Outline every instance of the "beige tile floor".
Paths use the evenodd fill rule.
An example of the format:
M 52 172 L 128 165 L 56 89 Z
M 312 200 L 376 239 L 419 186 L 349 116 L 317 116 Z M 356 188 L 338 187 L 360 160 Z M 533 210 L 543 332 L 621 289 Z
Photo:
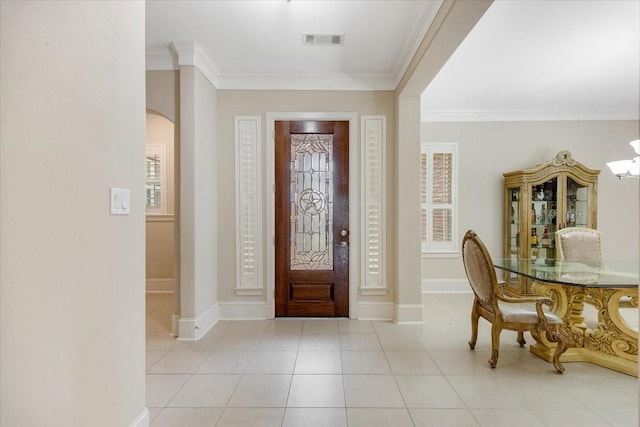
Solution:
M 470 351 L 468 347 L 471 294 L 426 294 L 424 300 L 426 322 L 420 325 L 399 325 L 388 322 L 357 321 L 345 319 L 281 319 L 261 321 L 221 321 L 198 342 L 180 342 L 169 335 L 173 298 L 171 294 L 148 294 L 147 299 L 147 402 L 153 427 L 246 426 L 356 427 L 449 426 L 525 427 L 530 426 L 638 426 L 638 379 L 587 363 L 565 363 L 566 371 L 563 375 L 556 374 L 552 366 L 518 346 L 513 332 L 503 331 L 500 359 L 496 369 L 488 368 L 490 341 L 488 324 L 482 321 L 476 351 Z

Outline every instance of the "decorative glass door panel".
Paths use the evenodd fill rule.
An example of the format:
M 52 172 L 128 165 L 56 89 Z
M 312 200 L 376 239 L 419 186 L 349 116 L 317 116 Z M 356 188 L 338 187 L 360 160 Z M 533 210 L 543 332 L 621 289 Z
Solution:
M 588 187 L 580 184 L 571 178 L 567 176 L 566 191 L 566 227 L 572 227 L 576 226 L 587 227 L 588 221 Z
M 557 220 L 558 208 L 557 204 L 558 184 L 558 179 L 555 177 L 541 184 L 533 185 L 531 189 L 532 198 L 531 203 L 531 232 L 530 236 L 531 256 L 532 260 L 543 260 L 555 257 L 555 249 L 554 234 L 557 228 Z
M 333 220 L 332 216 L 333 208 L 332 190 L 333 162 L 332 154 L 333 150 L 333 135 L 307 134 L 293 134 L 291 138 L 291 193 L 291 244 L 290 265 L 292 270 L 333 270 Z
M 520 205 L 521 207 L 521 192 L 520 187 L 509 187 L 505 193 L 507 211 L 505 215 L 508 219 L 508 223 L 505 232 L 505 256 L 509 258 L 516 259 L 520 258 L 520 223 L 522 219 Z M 515 283 L 518 284 L 518 275 L 505 273 L 505 279 L 511 284 Z

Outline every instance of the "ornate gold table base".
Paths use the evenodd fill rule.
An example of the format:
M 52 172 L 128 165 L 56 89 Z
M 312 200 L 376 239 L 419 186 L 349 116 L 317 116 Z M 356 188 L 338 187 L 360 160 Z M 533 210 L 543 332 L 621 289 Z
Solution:
M 569 337 L 569 347 L 559 360 L 562 362 L 588 362 L 638 377 L 638 331 L 632 329 L 620 314 L 620 306 L 638 308 L 638 288 L 584 288 L 576 286 L 535 282 L 531 289 L 537 294 L 554 299 L 555 304 L 552 311 L 562 319 L 564 324 L 561 332 Z M 547 339 L 545 334 L 533 333 L 536 343 L 530 346 L 530 351 L 545 360 L 551 362 L 556 344 Z M 590 304 L 598 310 L 598 324 L 593 329 L 586 325 L 583 315 L 584 304 Z

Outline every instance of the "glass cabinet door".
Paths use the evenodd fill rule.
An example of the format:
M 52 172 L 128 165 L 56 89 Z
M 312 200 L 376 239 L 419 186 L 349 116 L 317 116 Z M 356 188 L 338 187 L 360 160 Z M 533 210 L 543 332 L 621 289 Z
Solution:
M 530 255 L 532 260 L 543 261 L 548 258 L 555 258 L 555 251 L 554 234 L 557 229 L 558 202 L 557 198 L 558 192 L 558 178 L 555 177 L 540 184 L 532 185 L 531 192 L 532 196 L 530 217 L 531 221 L 529 241 L 531 249 Z
M 521 243 L 526 244 L 526 236 L 521 236 L 521 231 L 522 227 L 526 227 L 527 221 L 526 215 L 522 216 L 524 211 L 521 206 L 526 205 L 526 201 L 521 200 L 522 191 L 520 185 L 506 188 L 506 211 L 505 211 L 507 223 L 505 229 L 506 238 L 504 256 L 506 258 L 517 259 L 522 257 Z M 521 280 L 516 274 L 503 271 L 503 280 L 507 283 L 509 287 L 513 287 L 515 293 L 520 293 Z
M 588 227 L 588 187 L 580 184 L 568 176 L 566 179 L 566 204 L 565 227 L 576 227 L 574 226 Z
M 508 211 L 509 219 L 509 223 L 507 230 L 508 251 L 507 256 L 513 258 L 519 258 L 520 238 L 520 228 L 521 224 L 520 211 L 520 187 L 508 188 L 508 202 L 509 206 Z

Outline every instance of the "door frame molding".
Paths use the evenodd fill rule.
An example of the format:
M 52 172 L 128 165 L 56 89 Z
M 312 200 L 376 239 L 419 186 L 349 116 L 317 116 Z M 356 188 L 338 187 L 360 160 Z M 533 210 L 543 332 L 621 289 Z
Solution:
M 360 149 L 357 136 L 358 126 L 356 112 L 266 112 L 266 122 L 267 146 L 265 152 L 265 183 L 262 190 L 265 195 L 266 207 L 266 227 L 265 231 L 266 243 L 266 317 L 272 320 L 275 316 L 275 247 L 274 243 L 275 229 L 275 196 L 273 190 L 275 186 L 275 121 L 302 121 L 306 120 L 325 121 L 349 121 L 349 224 L 350 234 L 349 257 L 349 318 L 357 318 L 357 300 L 361 266 L 360 261 L 360 201 L 361 203 L 359 157 Z

